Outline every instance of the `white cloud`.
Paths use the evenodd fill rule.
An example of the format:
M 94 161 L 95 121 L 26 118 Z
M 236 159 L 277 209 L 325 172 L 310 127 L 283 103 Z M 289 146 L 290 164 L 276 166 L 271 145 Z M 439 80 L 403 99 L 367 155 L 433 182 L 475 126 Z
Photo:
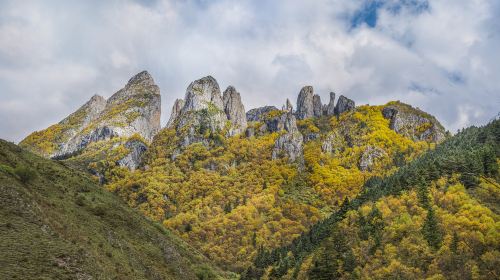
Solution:
M 232 83 L 240 92 L 247 109 L 268 104 L 280 106 L 287 97 L 294 101 L 302 85 L 311 84 L 325 101 L 330 90 L 352 97 L 359 104 L 370 103 L 380 104 L 396 99 L 410 103 L 434 114 L 452 131 L 467 125 L 484 123 L 497 113 L 500 103 L 498 77 L 500 70 L 500 25 L 497 18 L 500 14 L 500 5 L 494 0 L 455 1 L 451 0 L 430 1 L 427 10 L 418 12 L 404 5 L 397 13 L 384 7 L 378 10 L 377 26 L 371 28 L 365 24 L 352 29 L 349 20 L 366 2 L 361 0 L 351 1 L 232 1 L 228 0 L 210 1 L 122 1 L 83 1 L 76 4 L 63 1 L 5 1 L 0 4 L 0 116 L 0 138 L 19 140 L 33 130 L 43 128 L 63 118 L 96 93 L 109 96 L 125 84 L 132 75 L 144 69 L 149 70 L 161 88 L 163 103 L 163 122 L 167 120 L 173 101 L 181 97 L 190 81 L 210 74 L 217 78 L 222 89 Z M 391 0 L 390 5 L 398 5 L 398 0 Z

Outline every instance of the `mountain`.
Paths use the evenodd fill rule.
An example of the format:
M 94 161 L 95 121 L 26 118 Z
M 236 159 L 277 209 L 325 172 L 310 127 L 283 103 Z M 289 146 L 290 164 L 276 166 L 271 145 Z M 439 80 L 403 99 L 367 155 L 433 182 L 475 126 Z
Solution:
M 244 274 L 243 279 L 269 278 L 298 279 L 349 279 L 353 278 L 380 279 L 497 279 L 500 274 L 500 245 L 499 241 L 500 209 L 499 163 L 500 159 L 500 120 L 495 120 L 483 127 L 472 127 L 462 131 L 385 178 L 374 177 L 365 182 L 362 190 L 351 200 L 346 199 L 337 211 L 285 246 L 271 250 L 261 247 L 253 265 Z
M 295 110 L 288 99 L 280 110 L 272 105 L 245 111 L 239 91 L 231 85 L 222 92 L 215 78 L 207 76 L 192 82 L 187 88 L 184 99 L 175 100 L 168 123 L 153 136 L 151 141 L 142 130 L 134 130 L 135 126 L 125 126 L 120 130 L 110 122 L 102 122 L 103 117 L 98 117 L 83 126 L 94 128 L 108 127 L 113 131 L 135 131 L 133 135 L 116 133 L 115 137 L 101 137 L 74 152 L 55 157 L 66 164 L 90 171 L 106 189 L 120 197 L 131 206 L 150 218 L 161 223 L 223 268 L 240 273 L 249 267 L 261 248 L 278 248 L 290 243 L 313 226 L 339 210 L 344 200 L 356 197 L 371 177 L 389 175 L 449 137 L 442 125 L 430 114 L 397 101 L 377 106 L 363 105 L 357 107 L 354 101 L 342 95 L 336 100 L 336 94 L 330 91 L 328 104 L 322 104 L 321 99 L 312 86 L 305 86 L 298 93 Z M 42 146 L 66 147 L 92 129 L 83 128 L 71 138 L 55 137 L 56 142 L 29 136 L 20 145 L 36 152 Z M 134 104 L 140 94 L 132 93 L 121 99 Z M 132 78 L 125 89 L 131 88 L 139 79 Z M 151 79 L 146 79 L 151 88 L 155 88 Z M 117 118 L 129 110 L 125 110 L 111 118 Z M 103 111 L 98 116 L 109 115 Z M 156 130 L 148 130 L 152 136 Z
M 144 71 L 132 77 L 124 87 L 115 93 L 107 100 L 100 96 L 95 95 L 86 103 L 76 111 L 57 124 L 53 125 L 46 129 L 32 133 L 20 142 L 20 146 L 49 158 L 67 158 L 83 152 L 88 146 L 96 142 L 105 141 L 115 138 L 120 138 L 124 141 L 132 136 L 138 135 L 142 142 L 147 143 L 151 141 L 160 128 L 160 115 L 161 111 L 160 90 L 149 73 Z
M 87 174 L 67 167 L 63 162 L 44 159 L 23 150 L 13 144 L 0 140 L 0 229 L 0 274 L 2 279 L 179 279 L 216 279 L 228 276 L 215 267 L 202 255 L 160 225 L 146 219 L 130 208 L 114 195 L 104 190 Z

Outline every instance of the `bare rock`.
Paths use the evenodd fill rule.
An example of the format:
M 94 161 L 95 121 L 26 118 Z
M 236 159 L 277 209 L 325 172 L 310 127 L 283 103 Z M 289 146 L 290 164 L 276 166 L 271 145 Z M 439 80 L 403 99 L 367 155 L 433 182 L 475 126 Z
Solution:
M 298 96 L 297 103 L 296 115 L 297 119 L 301 120 L 309 118 L 312 118 L 314 115 L 314 106 L 313 102 L 314 97 L 313 88 L 312 86 L 304 86 L 301 90 Z
M 321 100 L 321 97 L 318 95 L 314 95 L 313 98 L 313 111 L 314 117 L 321 117 L 323 113 L 323 108 Z
M 355 109 L 355 102 L 352 100 L 342 95 L 341 95 L 338 100 L 335 109 L 335 115 L 339 116 L 341 114 L 347 111 L 349 111 Z
M 223 129 L 228 119 L 224 110 L 224 106 L 217 81 L 212 76 L 207 76 L 191 83 L 188 87 L 185 94 L 184 105 L 178 117 L 176 128 L 178 135 L 183 139 L 181 145 L 184 147 L 196 142 L 208 143 L 208 141 L 204 136 L 207 132 L 214 133 Z
M 372 166 L 374 165 L 376 160 L 384 157 L 387 156 L 386 152 L 382 149 L 378 147 L 372 146 L 368 146 L 363 152 L 361 157 L 360 159 L 359 166 L 360 170 L 365 171 L 371 171 Z
M 284 126 L 285 133 L 279 136 L 275 143 L 272 153 L 272 159 L 276 159 L 280 157 L 287 157 L 291 162 L 303 160 L 303 137 L 297 128 L 295 116 L 291 113 L 287 112 L 289 113 L 284 114 Z
M 187 88 L 184 100 L 185 102 L 182 112 L 183 114 L 187 112 L 194 111 L 198 111 L 204 109 L 208 109 L 211 107 L 222 111 L 224 110 L 223 103 L 219 86 L 216 80 L 212 76 L 207 76 L 191 83 Z
M 246 130 L 247 125 L 247 121 L 244 106 L 242 103 L 240 93 L 236 91 L 236 89 L 232 86 L 230 86 L 224 91 L 223 96 L 224 110 L 228 119 L 231 123 L 231 127 L 228 132 L 229 136 L 233 136 L 241 133 Z
M 386 106 L 382 111 L 383 117 L 390 120 L 389 127 L 397 133 L 405 136 L 415 141 L 425 141 L 438 143 L 443 141 L 446 137 L 446 133 L 444 127 L 439 123 L 435 117 L 416 108 L 414 108 L 409 105 L 399 102 L 393 102 Z
M 182 99 L 176 99 L 172 108 L 171 115 L 168 122 L 167 123 L 166 127 L 169 128 L 173 127 L 175 123 L 176 119 L 177 120 L 184 105 L 184 100 Z
M 129 153 L 124 157 L 117 162 L 119 166 L 124 166 L 130 169 L 130 170 L 134 170 L 138 168 L 141 162 L 142 155 L 146 152 L 147 148 L 147 145 L 141 141 L 133 139 L 128 141 L 127 141 L 124 146 L 129 150 Z
M 330 99 L 326 109 L 326 114 L 327 116 L 331 116 L 335 115 L 335 94 L 334 92 L 330 92 Z

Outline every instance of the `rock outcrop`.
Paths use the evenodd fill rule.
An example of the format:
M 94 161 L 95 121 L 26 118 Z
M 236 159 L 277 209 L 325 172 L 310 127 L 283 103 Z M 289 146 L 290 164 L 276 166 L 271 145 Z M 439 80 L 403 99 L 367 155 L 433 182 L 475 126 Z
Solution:
M 182 99 L 176 99 L 172 108 L 171 115 L 168 122 L 167 123 L 166 127 L 169 128 L 173 127 L 184 105 L 184 100 Z
M 330 92 L 330 99 L 328 105 L 327 105 L 325 114 L 328 116 L 333 116 L 335 113 L 335 94 L 334 92 Z
M 226 114 L 227 119 L 231 122 L 231 126 L 228 133 L 229 136 L 233 136 L 240 133 L 244 132 L 247 126 L 247 121 L 244 106 L 242 103 L 240 94 L 233 86 L 229 86 L 223 93 L 223 98 L 224 110 Z
M 363 152 L 360 159 L 359 166 L 360 170 L 365 171 L 370 171 L 372 167 L 378 159 L 382 158 L 388 155 L 386 153 L 383 149 L 373 146 L 368 146 Z
M 278 109 L 274 106 L 266 106 L 262 107 L 256 108 L 249 110 L 246 114 L 246 118 L 248 122 L 257 121 L 262 121 L 266 115 L 270 112 L 274 111 L 278 111 Z
M 288 112 L 293 112 L 293 106 L 288 98 L 287 97 L 286 101 L 285 105 L 284 105 L 282 110 Z
M 20 145 L 44 156 L 52 158 L 64 158 L 69 157 L 79 152 L 91 143 L 110 139 L 114 137 L 129 137 L 137 133 L 147 141 L 151 141 L 160 128 L 161 97 L 159 89 L 148 72 L 143 71 L 131 78 L 126 85 L 107 100 L 99 96 L 94 96 L 82 107 L 59 123 L 44 130 L 32 134 L 22 141 Z
M 318 95 L 313 95 L 313 111 L 314 117 L 321 117 L 323 114 L 323 108 L 321 100 L 321 97 Z
M 336 116 L 337 115 L 338 116 L 343 113 L 347 111 L 349 111 L 355 109 L 355 102 L 352 100 L 342 95 L 341 95 L 338 100 L 334 111 Z
M 205 135 L 207 132 L 214 133 L 223 129 L 228 119 L 224 110 L 224 106 L 219 86 L 216 80 L 212 76 L 207 76 L 191 83 L 187 88 L 184 100 L 184 104 L 175 121 L 176 125 L 175 127 L 178 134 L 183 140 L 180 146 L 184 147 L 196 142 L 208 143 Z
M 296 115 L 297 119 L 301 120 L 314 117 L 314 98 L 313 87 L 311 86 L 304 86 L 301 90 L 298 96 L 297 101 Z
M 128 154 L 117 162 L 120 166 L 124 166 L 130 169 L 130 170 L 134 170 L 138 168 L 141 162 L 142 155 L 146 152 L 147 148 L 147 145 L 141 141 L 134 139 L 127 141 L 124 146 L 125 148 L 129 150 Z
M 287 132 L 279 136 L 275 143 L 272 153 L 272 159 L 276 159 L 283 156 L 287 157 L 292 162 L 297 161 L 300 163 L 303 159 L 303 136 L 299 131 L 296 124 L 296 118 L 292 113 L 288 112 L 283 115 L 283 129 Z
M 390 120 L 390 128 L 396 132 L 412 139 L 415 141 L 425 141 L 438 143 L 442 141 L 446 138 L 446 133 L 444 127 L 439 123 L 435 117 L 416 108 L 414 108 L 409 105 L 399 102 L 390 102 L 382 111 L 383 117 Z

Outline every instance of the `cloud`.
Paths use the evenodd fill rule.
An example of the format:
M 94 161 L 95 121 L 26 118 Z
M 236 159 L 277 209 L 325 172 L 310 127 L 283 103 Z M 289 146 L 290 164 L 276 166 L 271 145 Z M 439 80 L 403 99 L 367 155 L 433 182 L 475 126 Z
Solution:
M 268 104 L 280 106 L 287 97 L 294 101 L 302 85 L 312 85 L 325 101 L 330 90 L 351 97 L 359 104 L 381 104 L 395 99 L 410 103 L 437 116 L 450 131 L 474 124 L 483 124 L 497 114 L 500 103 L 500 85 L 498 81 L 500 70 L 500 24 L 497 19 L 500 14 L 500 4 L 494 0 L 457 1 L 453 0 L 427 1 L 423 0 L 351 1 L 330 0 L 306 1 L 293 0 L 261 1 L 201 1 L 154 0 L 146 1 L 89 1 L 73 2 L 55 1 L 1 1 L 0 11 L 0 138 L 18 141 L 32 131 L 42 129 L 64 118 L 96 93 L 109 96 L 122 87 L 132 75 L 144 69 L 151 72 L 162 91 L 162 121 L 166 123 L 174 100 L 184 96 L 185 88 L 193 80 L 209 74 L 216 77 L 222 89 L 233 84 L 240 92 L 247 109 Z

